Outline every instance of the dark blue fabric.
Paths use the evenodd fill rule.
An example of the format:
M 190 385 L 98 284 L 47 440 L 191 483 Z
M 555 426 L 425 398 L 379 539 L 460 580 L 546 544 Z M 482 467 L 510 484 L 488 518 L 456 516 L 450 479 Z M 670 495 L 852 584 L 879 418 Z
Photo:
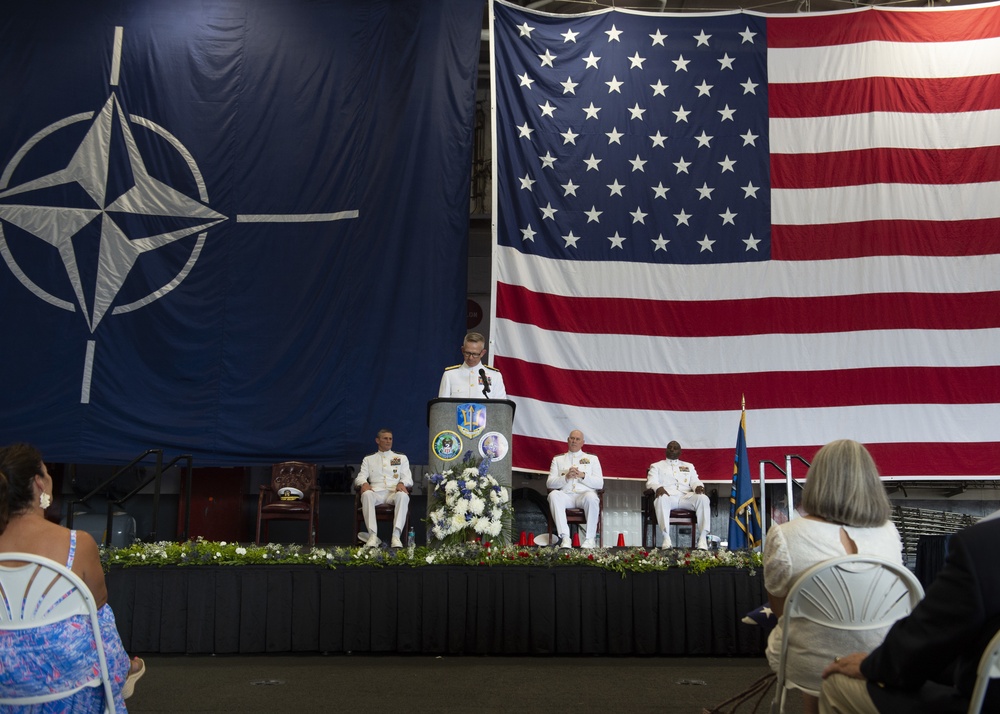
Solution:
M 694 17 L 670 16 L 668 26 L 658 16 L 606 11 L 574 16 L 537 14 L 498 3 L 494 6 L 497 76 L 509 79 L 496 83 L 498 186 L 509 188 L 498 193 L 497 242 L 535 256 L 592 261 L 617 260 L 693 264 L 770 260 L 770 191 L 766 78 L 758 82 L 754 93 L 747 92 L 739 83 L 766 77 L 766 18 L 736 13 Z M 719 212 L 708 204 L 739 212 L 740 240 L 715 240 L 707 251 L 699 240 L 724 235 Z M 713 49 L 735 61 L 742 75 L 724 68 L 716 53 L 695 53 L 692 38 L 707 33 L 713 36 Z M 711 200 L 685 204 L 686 219 L 678 219 L 679 199 L 666 200 L 696 187 L 710 188 Z M 692 153 L 678 155 L 678 146 L 693 145 L 698 133 L 711 139 Z M 758 187 L 754 210 L 743 209 L 748 184 Z M 689 102 L 666 109 L 667 97 L 694 96 L 706 100 Z M 751 234 L 760 243 L 751 251 L 741 238 Z M 638 66 L 648 71 L 649 82 L 634 79 Z M 669 251 L 657 251 L 656 238 L 669 240 Z M 746 43 L 739 32 L 754 31 L 757 41 Z M 738 134 L 753 126 L 754 144 Z M 703 83 L 715 88 L 707 97 L 696 88 Z M 609 240 L 620 231 L 629 241 Z M 735 128 L 730 111 L 739 117 L 740 129 Z
M 31 440 L 53 461 L 101 463 L 127 460 L 149 448 L 193 454 L 198 465 L 264 463 L 290 457 L 327 463 L 354 462 L 370 450 L 377 428 L 391 426 L 400 452 L 422 453 L 426 440 L 425 407 L 436 391 L 442 367 L 456 361 L 465 326 L 469 182 L 482 0 L 97 0 L 90 2 L 47 0 L 7 6 L 0 20 L 0 303 L 0 395 L 0 441 Z M 83 177 L 56 173 L 72 165 L 76 154 Z M 122 27 L 120 63 L 114 52 L 115 27 Z M 87 141 L 103 131 L 109 147 Z

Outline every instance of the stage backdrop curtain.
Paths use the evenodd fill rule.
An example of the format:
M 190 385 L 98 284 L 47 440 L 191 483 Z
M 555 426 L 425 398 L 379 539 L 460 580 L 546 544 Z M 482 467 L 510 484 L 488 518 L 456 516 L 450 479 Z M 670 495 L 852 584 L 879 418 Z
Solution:
M 678 439 L 702 479 L 731 480 L 733 424 L 745 394 L 749 458 L 783 463 L 789 453 L 809 460 L 822 444 L 845 436 L 866 443 L 886 478 L 995 477 L 1000 374 L 1000 85 L 996 61 L 1000 11 L 998 3 L 942 8 L 865 7 L 838 13 L 771 15 L 749 12 L 662 14 L 608 8 L 559 16 L 495 0 L 493 32 L 496 145 L 496 220 L 494 360 L 519 408 L 512 447 L 515 468 L 544 471 L 565 440 L 566 424 L 582 430 L 608 476 L 642 478 L 670 439 Z
M 410 424 L 396 432 L 397 449 L 418 453 L 425 445 L 424 410 L 446 364 L 455 363 L 465 326 L 469 181 L 483 0 L 169 0 L 50 0 L 5 5 L 0 22 L 0 326 L 9 339 L 0 355 L 0 440 L 35 441 L 50 460 L 105 463 L 128 459 L 153 446 L 194 455 L 199 465 L 261 463 L 293 457 L 318 462 L 352 462 L 368 451 L 378 426 Z
M 131 652 L 190 653 L 321 652 L 530 655 L 759 655 L 765 644 L 759 628 L 739 622 L 743 615 L 766 601 L 761 577 L 744 570 L 718 567 L 698 576 L 680 570 L 626 575 L 594 568 L 475 568 L 459 567 L 322 569 L 310 566 L 182 567 L 112 569 L 108 575 L 109 597 L 126 649 Z

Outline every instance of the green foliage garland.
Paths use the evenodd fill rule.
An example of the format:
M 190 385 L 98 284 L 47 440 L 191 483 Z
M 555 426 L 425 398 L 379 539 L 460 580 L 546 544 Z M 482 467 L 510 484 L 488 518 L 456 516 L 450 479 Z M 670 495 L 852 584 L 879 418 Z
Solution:
M 756 572 L 761 566 L 761 554 L 753 551 L 716 552 L 680 549 L 652 550 L 635 547 L 626 548 L 568 549 L 547 547 L 495 546 L 488 542 L 466 542 L 430 548 L 418 547 L 412 550 L 335 547 L 310 548 L 298 545 L 269 544 L 259 545 L 208 541 L 200 539 L 186 542 L 135 543 L 125 548 L 101 548 L 101 560 L 106 571 L 115 567 L 308 565 L 332 568 L 358 566 L 389 566 L 430 567 L 444 565 L 495 567 L 528 567 L 591 566 L 622 573 L 656 572 L 680 567 L 691 573 L 700 574 L 713 567 L 734 567 Z

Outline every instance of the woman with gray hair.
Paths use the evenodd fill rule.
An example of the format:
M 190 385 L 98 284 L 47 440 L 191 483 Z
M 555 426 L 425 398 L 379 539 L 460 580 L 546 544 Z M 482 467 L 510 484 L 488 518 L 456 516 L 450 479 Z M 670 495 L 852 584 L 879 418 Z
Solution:
M 823 561 L 851 554 L 869 555 L 902 565 L 902 547 L 898 530 L 889 519 L 891 507 L 876 466 L 870 454 L 861 443 L 845 439 L 829 443 L 817 452 L 808 471 L 801 504 L 802 516 L 768 530 L 763 557 L 764 581 L 770 607 L 778 620 L 768 639 L 767 656 L 772 669 L 777 670 L 782 639 L 784 602 L 791 586 L 803 572 Z M 821 674 L 826 664 L 838 655 L 859 650 L 868 651 L 883 640 L 887 627 L 860 632 L 831 631 L 813 623 L 798 620 L 790 632 L 786 660 L 786 679 L 818 692 L 822 683 Z M 803 692 L 804 710 L 810 713 L 818 712 L 818 699 Z

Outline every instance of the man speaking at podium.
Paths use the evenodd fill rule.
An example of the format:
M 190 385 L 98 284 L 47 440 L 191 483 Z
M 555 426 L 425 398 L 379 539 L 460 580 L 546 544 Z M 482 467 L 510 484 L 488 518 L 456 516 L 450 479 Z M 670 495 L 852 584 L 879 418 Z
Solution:
M 501 372 L 481 362 L 485 351 L 485 337 L 477 332 L 470 332 L 465 338 L 462 348 L 464 360 L 462 364 L 446 368 L 442 376 L 438 397 L 474 398 L 500 400 L 506 399 L 506 393 Z

